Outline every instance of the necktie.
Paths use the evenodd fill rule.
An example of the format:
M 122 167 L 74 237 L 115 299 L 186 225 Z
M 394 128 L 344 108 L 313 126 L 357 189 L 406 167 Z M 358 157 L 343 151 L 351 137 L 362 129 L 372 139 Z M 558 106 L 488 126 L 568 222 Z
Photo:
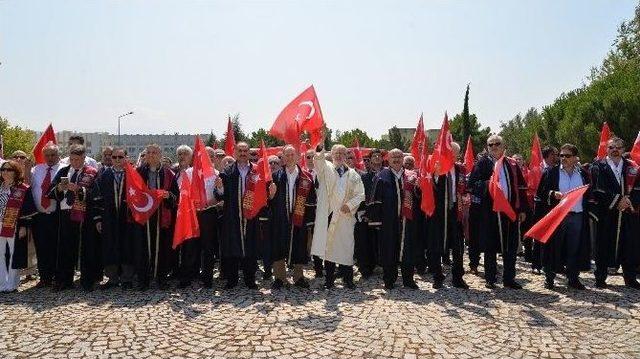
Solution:
M 47 197 L 47 193 L 49 189 L 51 182 L 51 174 L 52 168 L 53 167 L 49 166 L 43 181 L 41 185 L 41 200 L 40 202 L 42 207 L 46 210 L 49 206 L 51 202 L 50 198 Z
M 344 171 L 343 167 L 339 167 L 337 170 L 339 176 L 342 177 L 342 176 L 344 172 Z
M 74 192 L 70 191 L 67 191 L 66 195 L 67 203 L 70 206 L 72 206 L 75 200 L 75 197 Z M 74 174 L 72 176 L 70 180 L 70 183 L 76 183 L 77 178 L 80 170 L 74 170 Z

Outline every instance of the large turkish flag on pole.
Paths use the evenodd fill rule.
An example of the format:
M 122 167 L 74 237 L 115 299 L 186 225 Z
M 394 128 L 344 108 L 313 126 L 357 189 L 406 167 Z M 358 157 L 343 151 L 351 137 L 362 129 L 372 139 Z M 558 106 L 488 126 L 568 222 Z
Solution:
M 324 122 L 319 102 L 314 87 L 310 86 L 286 106 L 277 117 L 269 132 L 273 136 L 282 140 L 299 148 L 300 140 L 300 135 L 305 131 L 309 134 L 311 147 L 315 148 L 322 140 L 323 135 L 322 131 Z
M 421 168 L 421 164 L 422 148 L 426 139 L 426 136 L 424 130 L 423 120 L 423 116 L 421 113 L 411 145 L 410 152 L 413 157 L 414 157 L 415 163 L 416 168 Z
M 455 163 L 455 158 L 451 144 L 452 142 L 452 136 L 449 127 L 448 117 L 445 111 L 445 116 L 443 122 L 431 159 L 432 164 L 431 165 L 436 175 L 442 175 L 448 173 L 453 167 Z
M 512 222 L 516 220 L 516 214 L 504 193 L 502 187 L 500 183 L 500 177 L 502 173 L 504 164 L 504 155 L 494 164 L 494 171 L 490 179 L 489 186 L 489 192 L 493 200 L 493 211 L 498 213 L 503 212 Z
M 175 249 L 186 240 L 200 236 L 200 230 L 195 207 L 193 202 L 191 199 L 191 186 L 189 178 L 185 171 L 182 171 L 180 178 L 181 182 L 180 187 L 180 196 L 179 200 L 173 239 L 172 248 Z
M 209 178 L 214 176 L 213 166 L 204 144 L 197 134 L 194 148 L 191 187 L 191 193 L 190 195 L 195 207 L 198 209 L 203 209 L 208 205 L 207 201 L 205 185 L 205 179 Z

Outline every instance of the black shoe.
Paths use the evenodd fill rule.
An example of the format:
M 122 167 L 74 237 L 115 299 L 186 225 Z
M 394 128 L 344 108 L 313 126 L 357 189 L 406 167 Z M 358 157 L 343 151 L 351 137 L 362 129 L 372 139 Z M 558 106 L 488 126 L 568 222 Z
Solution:
M 100 290 L 107 290 L 118 286 L 118 284 L 110 280 L 103 284 L 102 284 L 99 286 Z
M 495 282 L 486 282 L 485 287 L 489 289 L 496 289 L 496 285 Z
M 416 274 L 421 275 L 427 274 L 426 273 L 426 268 L 422 267 L 417 267 L 416 270 Z
M 403 285 L 405 288 L 414 289 L 419 289 L 419 288 L 416 282 L 412 280 L 410 281 L 404 282 Z
M 263 277 L 262 277 L 264 281 L 267 281 L 272 279 L 273 278 L 272 269 L 266 269 L 264 273 L 263 272 Z
M 325 281 L 324 286 L 325 289 L 330 289 L 334 287 L 335 285 L 334 281 Z
M 477 266 L 471 266 L 469 272 L 474 275 L 479 275 L 478 268 Z
M 283 281 L 279 279 L 275 279 L 272 283 L 271 285 L 271 289 L 276 290 L 277 290 L 281 289 L 284 285 Z
M 384 283 L 384 286 L 386 290 L 392 290 L 394 287 L 394 283 L 388 282 L 390 283 Z
M 322 270 L 316 270 L 315 273 L 315 278 L 323 278 L 324 276 L 324 274 Z
M 568 283 L 568 287 L 578 290 L 584 290 L 585 288 L 585 287 L 579 280 L 575 280 L 573 281 L 569 281 Z
M 180 281 L 177 287 L 179 288 L 177 289 L 185 289 L 191 286 L 191 282 L 190 281 L 182 280 L 184 281 Z
M 522 289 L 522 285 L 521 285 L 515 281 L 509 281 L 503 283 L 503 287 L 514 289 L 519 290 L 517 289 Z
M 635 279 L 631 280 L 625 280 L 625 286 L 629 288 L 638 289 L 640 289 L 640 283 Z
M 85 292 L 92 292 L 94 290 L 94 286 L 93 283 L 86 283 L 82 284 L 82 287 Z
M 133 287 L 133 283 L 131 282 L 122 282 L 121 285 L 121 289 L 124 290 L 131 290 Z
M 161 280 L 163 281 L 158 281 L 158 288 L 161 290 L 167 290 L 169 287 L 169 285 L 167 281 L 165 280 Z
M 549 279 L 545 280 L 544 286 L 546 289 L 553 290 L 555 287 L 554 281 L 552 280 L 547 280 Z
M 356 288 L 356 287 L 355 283 L 351 280 L 349 280 L 344 282 L 344 286 L 349 289 L 353 289 L 352 290 Z
M 469 289 L 469 285 L 462 279 L 452 280 L 452 286 L 456 288 L 467 289 Z
M 53 282 L 51 281 L 40 280 L 35 286 L 35 288 L 44 288 L 53 286 Z
M 310 287 L 309 283 L 303 278 L 301 278 L 297 280 L 294 285 L 299 288 L 305 288 L 305 289 Z
M 608 285 L 605 280 L 596 280 L 595 286 L 598 288 L 603 289 L 608 287 Z
M 443 288 L 443 281 L 442 279 L 438 279 L 433 282 L 433 289 L 439 289 Z
M 226 286 L 225 284 L 225 289 L 231 289 L 235 288 L 238 284 L 238 282 L 236 281 L 227 281 Z
M 212 280 L 208 279 L 210 280 L 203 280 L 202 283 L 203 287 L 209 289 L 211 289 L 213 287 L 213 283 Z
M 256 281 L 251 281 L 249 282 L 245 282 L 245 284 L 248 289 L 252 289 L 253 290 L 258 289 L 258 287 L 256 283 L 254 282 Z
M 137 288 L 138 291 L 145 291 L 149 289 L 149 283 L 147 282 L 142 282 L 144 283 L 140 283 Z

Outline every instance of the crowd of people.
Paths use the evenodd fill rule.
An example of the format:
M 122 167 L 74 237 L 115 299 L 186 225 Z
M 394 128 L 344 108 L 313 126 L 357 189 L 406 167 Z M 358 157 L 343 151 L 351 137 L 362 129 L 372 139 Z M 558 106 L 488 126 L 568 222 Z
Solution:
M 268 205 L 250 217 L 244 204 L 255 195 L 258 152 L 243 142 L 236 143 L 233 157 L 218 149 L 206 147 L 215 171 L 205 182 L 207 204 L 197 211 L 200 235 L 172 248 L 172 238 L 180 196 L 181 176 L 192 176 L 193 149 L 183 144 L 177 150 L 177 164 L 162 156 L 161 147 L 151 143 L 137 160 L 129 159 L 125 147 L 104 148 L 100 163 L 86 155 L 82 136 L 70 137 L 67 157 L 62 158 L 58 145 L 49 142 L 42 150 L 46 162 L 30 167 L 25 152 L 15 153 L 0 164 L 0 292 L 16 292 L 20 283 L 20 269 L 28 266 L 28 238 L 34 239 L 37 262 L 38 288 L 71 289 L 79 272 L 79 283 L 84 290 L 119 288 L 145 290 L 152 284 L 166 290 L 173 279 L 179 288 L 191 287 L 195 281 L 207 289 L 214 286 L 214 273 L 227 290 L 238 286 L 241 277 L 246 288 L 257 289 L 256 276 L 259 272 L 274 290 L 310 287 L 305 266 L 330 289 L 339 279 L 345 288 L 355 289 L 354 266 L 364 280 L 373 280 L 382 269 L 381 283 L 388 291 L 394 288 L 400 273 L 402 287 L 418 289 L 415 276 L 430 273 L 434 289 L 444 288 L 447 266 L 452 287 L 469 288 L 464 275 L 477 275 L 482 254 L 485 286 L 493 290 L 499 281 L 497 260 L 502 260 L 502 286 L 515 289 L 523 288 L 517 281 L 516 264 L 518 257 L 530 263 L 533 273 L 544 274 L 546 288 L 554 289 L 556 274 L 564 274 L 568 288 L 584 289 L 579 273 L 595 269 L 595 287 L 607 288 L 607 275 L 621 267 L 626 287 L 638 289 L 637 273 L 640 263 L 640 185 L 635 164 L 624 157 L 625 143 L 617 137 L 607 142 L 607 157 L 588 163 L 579 163 L 576 145 L 543 148 L 543 175 L 537 190 L 529 188 L 522 155 L 505 156 L 505 143 L 499 135 L 491 135 L 483 152 L 478 155 L 470 173 L 459 162 L 447 173 L 433 177 L 434 212 L 427 217 L 421 208 L 421 193 L 415 159 L 397 148 L 387 151 L 372 149 L 364 158 L 365 170 L 357 170 L 355 150 L 337 144 L 326 150 L 321 145 L 304 153 L 289 145 L 267 159 L 273 176 L 267 185 Z M 148 188 L 164 190 L 162 203 L 144 225 L 132 220 L 127 202 L 124 165 L 131 160 Z M 567 191 L 589 184 L 589 190 L 564 219 L 550 240 L 543 244 L 523 236 L 524 232 L 562 200 Z M 500 171 L 501 189 L 517 215 L 515 220 L 495 210 L 488 186 L 494 170 Z M 457 158 L 461 148 L 455 141 L 451 146 Z M 464 269 L 465 252 L 470 266 Z M 496 162 L 503 157 L 500 168 L 496 169 Z

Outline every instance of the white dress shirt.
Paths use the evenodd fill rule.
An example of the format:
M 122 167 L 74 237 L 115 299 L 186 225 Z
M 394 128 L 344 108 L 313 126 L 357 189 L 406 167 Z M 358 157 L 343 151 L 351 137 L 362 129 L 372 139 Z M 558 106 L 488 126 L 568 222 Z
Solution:
M 622 175 L 623 163 L 624 163 L 623 159 L 620 159 L 617 165 L 614 162 L 608 155 L 605 159 L 612 170 L 616 178 L 619 185 L 623 184 L 622 183 Z
M 41 199 L 43 194 L 42 188 L 42 184 L 46 176 L 49 167 L 46 163 L 42 163 L 34 166 L 31 170 L 31 186 L 32 196 L 34 200 L 37 210 L 41 213 L 45 213 L 49 214 L 55 211 L 56 205 L 56 201 L 53 199 L 50 200 L 49 208 L 43 208 L 41 204 Z M 60 167 L 59 163 L 52 166 L 50 177 L 50 179 L 52 182 L 57 172 Z
M 288 169 L 285 170 L 286 172 L 287 177 L 289 201 L 288 206 L 289 213 L 292 213 L 295 202 L 295 185 L 299 172 L 297 165 L 291 173 Z

